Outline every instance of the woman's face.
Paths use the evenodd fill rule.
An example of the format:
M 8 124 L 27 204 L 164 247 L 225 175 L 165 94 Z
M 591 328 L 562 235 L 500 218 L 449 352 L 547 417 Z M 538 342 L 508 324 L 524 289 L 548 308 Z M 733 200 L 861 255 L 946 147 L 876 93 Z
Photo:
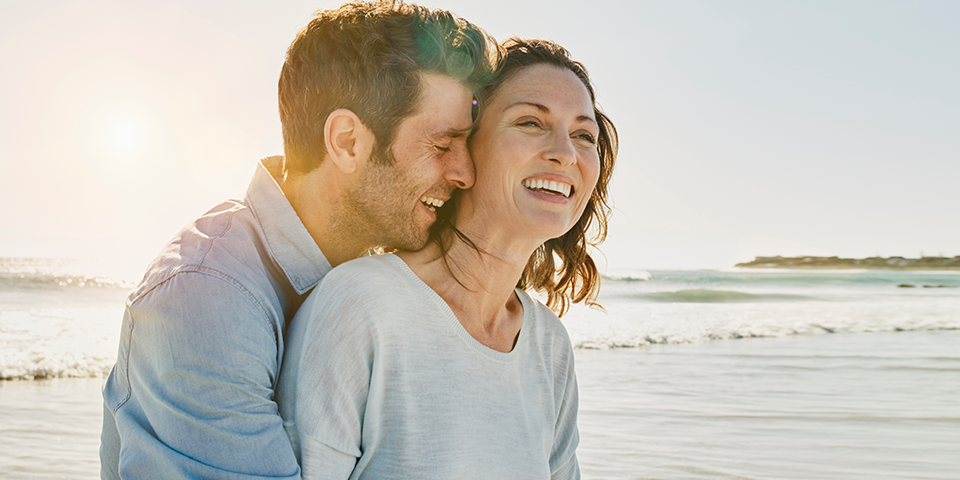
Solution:
M 520 70 L 504 83 L 489 101 L 470 144 L 472 157 L 476 167 L 476 182 L 474 188 L 463 193 L 464 207 L 471 205 L 474 214 L 483 215 L 520 233 L 530 233 L 546 239 L 559 237 L 571 229 L 580 218 L 598 180 L 600 162 L 597 147 L 598 127 L 589 93 L 578 77 L 568 69 L 546 64 L 537 64 Z

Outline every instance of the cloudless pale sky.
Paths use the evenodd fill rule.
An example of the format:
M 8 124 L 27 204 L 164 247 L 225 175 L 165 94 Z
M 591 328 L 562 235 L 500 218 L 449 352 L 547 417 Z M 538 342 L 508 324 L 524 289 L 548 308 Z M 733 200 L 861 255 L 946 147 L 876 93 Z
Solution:
M 602 248 L 612 268 L 725 268 L 758 255 L 920 256 L 960 254 L 960 2 L 951 1 L 506 1 L 424 0 L 425 5 L 450 9 L 502 39 L 512 35 L 549 38 L 564 45 L 591 70 L 601 105 L 620 129 L 621 149 L 612 189 L 615 210 L 607 243 Z M 224 199 L 242 197 L 258 158 L 283 152 L 275 88 L 286 47 L 315 10 L 340 4 L 328 1 L 251 2 L 225 1 L 52 0 L 43 2 L 0 1 L 0 255 L 123 259 L 140 269 L 179 228 Z

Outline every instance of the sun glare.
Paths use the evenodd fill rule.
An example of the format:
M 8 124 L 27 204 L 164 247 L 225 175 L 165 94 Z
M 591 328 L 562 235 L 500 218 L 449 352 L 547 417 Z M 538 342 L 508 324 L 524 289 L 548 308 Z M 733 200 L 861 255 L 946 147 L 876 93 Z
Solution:
M 112 133 L 112 140 L 114 145 L 121 149 L 129 149 L 137 144 L 141 138 L 138 129 L 133 125 L 127 124 L 116 126 L 115 127 Z
M 138 153 L 142 146 L 144 138 L 142 127 L 136 121 L 128 119 L 121 119 L 111 123 L 108 128 L 106 134 L 106 142 L 114 154 L 127 158 Z

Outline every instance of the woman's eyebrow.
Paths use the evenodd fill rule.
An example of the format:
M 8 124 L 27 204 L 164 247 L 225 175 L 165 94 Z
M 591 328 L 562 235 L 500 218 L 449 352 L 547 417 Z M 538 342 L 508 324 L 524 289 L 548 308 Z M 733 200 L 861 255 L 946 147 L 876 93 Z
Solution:
M 507 106 L 504 110 L 508 110 L 518 106 L 532 106 L 545 113 L 549 113 L 549 108 L 544 105 L 538 103 L 526 101 L 519 101 L 514 103 Z
M 595 119 L 589 116 L 585 115 L 582 115 L 577 118 L 578 121 L 584 121 L 598 125 L 598 124 Z
M 503 111 L 509 110 L 515 107 L 522 106 L 531 106 L 539 110 L 544 113 L 550 113 L 550 109 L 546 106 L 535 102 L 523 101 L 519 101 L 514 103 L 507 106 Z M 581 115 L 577 117 L 577 121 L 584 121 L 592 123 L 597 124 L 595 119 L 587 115 Z

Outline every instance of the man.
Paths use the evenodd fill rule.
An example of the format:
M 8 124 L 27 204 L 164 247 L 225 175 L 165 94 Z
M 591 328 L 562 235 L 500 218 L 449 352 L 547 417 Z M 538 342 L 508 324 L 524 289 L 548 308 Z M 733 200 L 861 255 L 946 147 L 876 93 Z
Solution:
M 222 203 L 181 231 L 149 266 L 144 278 L 126 301 L 118 360 L 104 387 L 104 420 L 101 449 L 101 478 L 299 478 L 299 468 L 273 398 L 283 352 L 285 327 L 305 297 L 330 269 L 375 247 L 416 249 L 424 245 L 436 211 L 456 188 L 470 188 L 475 174 L 466 148 L 473 94 L 489 74 L 488 39 L 480 29 L 446 12 L 390 2 L 349 4 L 332 11 L 321 11 L 297 36 L 288 51 L 278 87 L 285 156 L 262 160 L 243 200 Z

